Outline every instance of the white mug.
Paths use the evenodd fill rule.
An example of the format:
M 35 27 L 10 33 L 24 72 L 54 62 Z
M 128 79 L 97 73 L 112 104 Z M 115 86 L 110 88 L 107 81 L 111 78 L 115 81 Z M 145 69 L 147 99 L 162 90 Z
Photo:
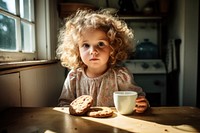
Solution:
M 121 114 L 127 115 L 133 113 L 134 109 L 136 105 L 136 99 L 138 95 L 137 92 L 133 91 L 117 91 L 113 93 L 114 104 L 117 111 Z

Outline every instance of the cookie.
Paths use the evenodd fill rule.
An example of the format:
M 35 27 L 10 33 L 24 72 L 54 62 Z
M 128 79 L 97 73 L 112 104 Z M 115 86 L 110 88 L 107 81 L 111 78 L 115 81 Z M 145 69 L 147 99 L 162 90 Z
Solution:
M 89 95 L 83 95 L 77 98 L 73 101 L 70 103 L 69 109 L 69 113 L 72 115 L 83 115 L 89 110 L 93 103 L 93 98 Z
M 87 113 L 87 116 L 99 118 L 111 117 L 113 115 L 113 111 L 108 107 L 91 107 Z

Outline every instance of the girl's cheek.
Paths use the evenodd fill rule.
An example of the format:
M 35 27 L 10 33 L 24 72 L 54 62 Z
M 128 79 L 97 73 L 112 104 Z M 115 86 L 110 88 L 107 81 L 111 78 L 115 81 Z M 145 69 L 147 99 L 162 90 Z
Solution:
M 89 53 L 85 51 L 81 53 L 81 57 L 84 58 L 88 58 L 89 57 Z

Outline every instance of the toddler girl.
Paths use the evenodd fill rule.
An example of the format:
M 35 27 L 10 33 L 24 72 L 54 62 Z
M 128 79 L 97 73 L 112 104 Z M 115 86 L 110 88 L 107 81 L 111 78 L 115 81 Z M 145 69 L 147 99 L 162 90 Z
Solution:
M 107 12 L 99 11 L 79 10 L 73 15 L 67 18 L 65 26 L 61 29 L 59 37 L 59 45 L 57 50 L 57 54 L 61 61 L 62 65 L 70 69 L 67 77 L 64 83 L 63 89 L 61 95 L 59 99 L 59 106 L 68 106 L 73 100 L 82 95 L 91 95 L 94 100 L 93 106 L 114 106 L 113 99 L 113 92 L 118 91 L 122 91 L 126 90 L 134 91 L 138 92 L 138 97 L 136 101 L 136 105 L 135 112 L 141 113 L 145 111 L 148 106 L 148 102 L 143 91 L 140 87 L 136 86 L 133 79 L 133 75 L 124 67 L 119 65 L 123 60 L 127 59 L 128 55 L 132 48 L 134 36 L 132 30 L 128 28 L 126 23 L 120 20 Z

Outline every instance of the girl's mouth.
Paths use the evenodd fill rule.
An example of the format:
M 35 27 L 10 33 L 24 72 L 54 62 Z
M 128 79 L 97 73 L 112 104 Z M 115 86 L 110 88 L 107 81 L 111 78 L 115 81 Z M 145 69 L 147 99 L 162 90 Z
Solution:
M 96 61 L 100 59 L 95 58 L 91 58 L 90 61 Z

